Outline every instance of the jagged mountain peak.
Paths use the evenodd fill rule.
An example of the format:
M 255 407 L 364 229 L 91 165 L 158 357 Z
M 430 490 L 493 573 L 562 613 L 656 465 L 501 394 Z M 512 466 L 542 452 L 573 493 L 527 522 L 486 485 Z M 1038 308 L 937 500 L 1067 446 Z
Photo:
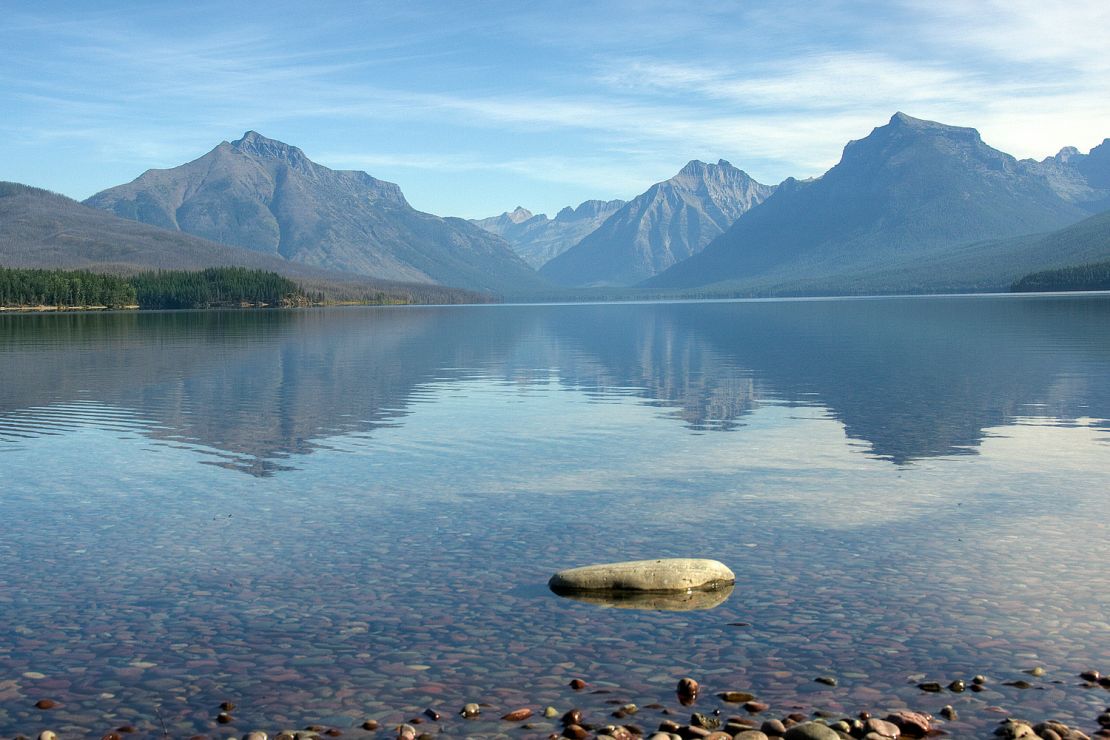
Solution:
M 698 252 L 742 215 L 769 196 L 773 188 L 760 184 L 722 158 L 715 164 L 694 159 L 690 161 L 672 178 L 655 184 L 614 213 L 596 230 L 576 245 L 543 266 L 541 274 L 556 282 L 567 285 L 628 285 L 647 278 Z
M 679 177 L 685 175 L 697 175 L 702 176 L 706 174 L 718 171 L 731 172 L 743 172 L 736 168 L 727 160 L 721 159 L 715 164 L 695 159 L 688 162 L 679 172 L 675 177 Z
M 259 157 L 283 159 L 288 161 L 307 162 L 308 158 L 300 148 L 266 137 L 253 130 L 248 130 L 241 138 L 231 142 L 231 146 L 242 153 Z
M 1062 163 L 1066 163 L 1078 156 L 1082 156 L 1078 148 L 1074 146 L 1065 146 L 1053 157 L 1046 158 L 1046 161 L 1054 160 Z
M 511 212 L 507 213 L 508 218 L 515 223 L 521 223 L 533 217 L 534 214 L 529 210 L 519 205 Z

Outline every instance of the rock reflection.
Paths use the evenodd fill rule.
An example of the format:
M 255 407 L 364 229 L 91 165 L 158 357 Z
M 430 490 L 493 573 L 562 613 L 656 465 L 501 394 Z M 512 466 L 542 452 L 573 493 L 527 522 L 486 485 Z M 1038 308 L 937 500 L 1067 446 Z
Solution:
M 728 585 L 712 590 L 698 590 L 674 593 L 652 593 L 629 591 L 567 591 L 551 589 L 555 593 L 564 598 L 608 608 L 660 611 L 688 611 L 713 609 L 725 603 L 734 591 L 734 585 Z

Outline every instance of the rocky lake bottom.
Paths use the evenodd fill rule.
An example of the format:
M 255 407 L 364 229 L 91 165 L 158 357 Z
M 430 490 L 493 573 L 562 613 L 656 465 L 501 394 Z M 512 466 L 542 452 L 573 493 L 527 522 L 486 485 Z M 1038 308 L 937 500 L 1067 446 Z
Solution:
M 563 714 L 576 708 L 589 735 L 628 724 L 650 736 L 661 726 L 686 737 L 762 725 L 765 721 L 928 713 L 952 737 L 991 737 L 1006 717 L 1059 722 L 1094 737 L 1110 702 L 1101 674 L 1110 673 L 1110 498 L 1110 297 L 1088 296 L 423 308 L 0 317 L 0 517 L 0 736 L 99 736 L 241 737 L 255 730 L 379 734 L 525 737 L 564 732 Z M 655 557 L 709 557 L 729 565 L 738 581 L 722 602 L 684 611 L 563 599 L 545 585 L 556 570 L 592 563 Z M 685 706 L 675 688 L 687 676 L 702 686 L 694 703 Z M 526 707 L 533 714 L 516 722 L 501 717 Z M 477 718 L 458 715 L 469 702 L 481 705 Z M 691 728 L 696 713 L 720 727 Z

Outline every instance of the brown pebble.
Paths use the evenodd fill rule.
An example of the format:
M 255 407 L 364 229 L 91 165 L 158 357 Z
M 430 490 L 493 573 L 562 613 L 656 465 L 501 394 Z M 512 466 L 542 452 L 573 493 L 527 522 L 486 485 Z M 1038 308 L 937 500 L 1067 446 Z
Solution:
M 111 732 L 102 736 L 100 740 L 122 740 L 121 736 L 115 732 Z
M 361 727 L 366 730 L 371 731 L 377 730 L 380 724 L 375 720 L 367 720 L 362 723 Z
M 229 713 L 222 712 L 217 715 L 217 722 L 221 724 L 229 724 L 233 719 Z
M 134 726 L 128 725 L 123 726 L 119 727 L 114 730 L 119 733 L 126 734 L 134 733 L 138 731 Z
M 330 728 L 322 734 L 333 737 L 341 736 L 343 734 L 342 731 L 337 728 Z
M 502 716 L 502 720 L 512 721 L 514 722 L 523 720 L 533 715 L 532 709 L 525 707 L 510 712 Z
M 565 726 L 562 735 L 573 740 L 584 740 L 589 737 L 589 732 L 581 726 L 577 724 L 570 724 Z
M 219 708 L 223 711 L 228 712 L 234 711 L 237 708 L 235 704 L 229 701 L 225 701 L 220 704 Z
M 786 730 L 785 724 L 781 720 L 775 719 L 770 719 L 762 723 L 760 730 L 764 733 L 770 736 L 781 736 L 785 734 Z
M 752 700 L 744 703 L 744 709 L 750 713 L 755 714 L 769 710 L 769 705 L 766 703 Z
M 57 702 L 53 700 L 49 699 L 40 699 L 35 703 L 35 707 L 41 710 L 48 710 L 53 708 L 57 706 Z
M 587 686 L 586 682 L 579 678 L 574 678 L 569 682 L 569 686 L 576 691 L 581 690 Z
M 821 676 L 814 679 L 815 682 L 821 683 L 835 688 L 838 684 L 837 678 L 830 676 Z
M 439 721 L 441 718 L 441 714 L 433 709 L 428 707 L 424 712 L 425 715 L 434 721 Z
M 561 720 L 564 725 L 581 725 L 583 716 L 582 711 L 577 708 L 573 708 L 564 714 Z
M 1100 671 L 1094 670 L 1090 670 L 1084 672 L 1080 674 L 1080 677 L 1087 681 L 1094 683 L 1098 682 L 1101 677 Z
M 692 703 L 696 700 L 700 688 L 697 681 L 689 677 L 685 677 L 678 682 L 676 690 L 677 695 L 681 703 L 685 705 Z
M 957 711 L 950 705 L 945 705 L 940 711 L 940 715 L 946 719 L 952 721 L 956 720 L 958 717 Z

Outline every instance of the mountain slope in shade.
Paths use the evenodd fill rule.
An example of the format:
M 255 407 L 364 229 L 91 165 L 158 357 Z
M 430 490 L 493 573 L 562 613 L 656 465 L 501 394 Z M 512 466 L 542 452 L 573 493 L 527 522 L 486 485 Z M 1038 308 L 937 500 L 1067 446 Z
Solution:
M 791 179 L 782 184 L 770 198 L 742 218 L 703 251 L 644 284 L 654 288 L 687 288 L 722 283 L 738 287 L 766 288 L 803 281 L 815 286 L 827 278 L 849 276 L 863 269 L 907 267 L 925 255 L 973 242 L 1047 231 L 1079 221 L 1090 212 L 1060 197 L 1043 175 L 1011 157 L 984 144 L 976 130 L 920 120 L 899 113 L 864 139 L 848 143 L 840 162 L 819 179 L 803 182 Z
M 397 186 L 359 171 L 336 171 L 310 161 L 300 149 L 248 131 L 239 141 L 222 143 L 199 159 L 169 170 L 149 170 L 131 183 L 106 190 L 86 200 L 86 204 L 127 218 L 309 265 L 392 280 L 433 283 L 495 291 L 524 288 L 541 282 L 501 239 L 460 219 L 446 219 L 412 209 Z
M 540 274 L 558 284 L 577 286 L 630 285 L 656 274 L 700 251 L 744 213 L 767 198 L 775 188 L 758 183 L 723 159 L 714 165 L 695 160 L 690 162 L 673 178 L 656 184 L 625 205 L 579 243 L 543 266 Z
M 626 202 L 619 200 L 605 201 L 588 199 L 576 208 L 564 207 L 552 220 L 544 214 L 534 215 L 528 210 L 518 206 L 514 211 L 504 213 L 499 216 L 471 221 L 476 225 L 505 239 L 519 256 L 536 269 L 576 244 L 597 228 Z
M 476 295 L 433 285 L 417 285 L 388 282 L 351 274 L 337 273 L 240 248 L 219 244 L 189 235 L 117 217 L 48 191 L 16 183 L 0 182 L 0 265 L 7 267 L 55 269 L 80 269 L 126 273 L 160 269 L 200 270 L 208 267 L 237 266 L 273 271 L 296 280 L 313 290 L 321 290 L 335 298 L 359 299 L 378 289 L 419 302 L 457 302 L 476 299 Z

